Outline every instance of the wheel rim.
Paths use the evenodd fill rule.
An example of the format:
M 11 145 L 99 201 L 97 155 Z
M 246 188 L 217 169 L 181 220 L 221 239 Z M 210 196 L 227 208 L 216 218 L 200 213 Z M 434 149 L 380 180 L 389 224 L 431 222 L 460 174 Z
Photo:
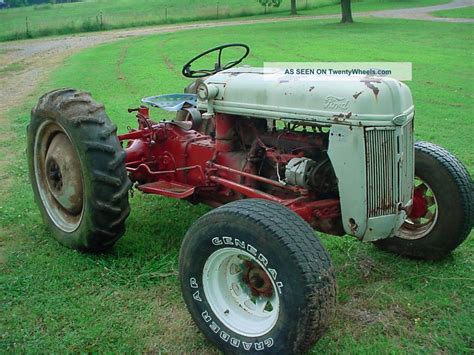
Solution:
M 203 287 L 208 302 L 212 310 L 223 324 L 236 333 L 244 336 L 255 337 L 266 334 L 273 328 L 277 321 L 279 313 L 279 297 L 277 288 L 271 276 L 254 256 L 242 250 L 234 248 L 224 248 L 215 252 L 207 259 L 203 271 Z
M 50 218 L 57 227 L 66 232 L 72 232 L 77 229 L 82 219 L 84 202 L 84 182 L 78 154 L 73 146 L 69 137 L 63 128 L 58 124 L 52 121 L 46 121 L 38 128 L 34 144 L 34 168 L 35 176 L 40 198 L 43 205 Z
M 429 234 L 436 224 L 438 217 L 438 206 L 437 201 L 432 189 L 426 182 L 415 176 L 415 184 L 414 193 L 418 198 L 422 198 L 426 204 L 426 209 L 421 216 L 411 217 L 409 216 L 399 230 L 397 236 L 403 239 L 414 240 L 420 239 Z

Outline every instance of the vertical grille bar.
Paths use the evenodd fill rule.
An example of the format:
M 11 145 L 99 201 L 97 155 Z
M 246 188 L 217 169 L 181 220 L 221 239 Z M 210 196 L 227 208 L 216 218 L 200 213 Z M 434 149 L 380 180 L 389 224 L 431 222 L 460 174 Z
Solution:
M 367 199 L 368 217 L 374 217 L 397 213 L 397 204 L 399 200 L 398 169 L 397 152 L 399 148 L 397 141 L 396 130 L 393 128 L 368 128 L 366 131 L 366 153 L 367 175 Z
M 414 151 L 413 120 L 401 128 L 367 128 L 365 133 L 366 147 L 367 189 L 367 199 L 368 217 L 374 217 L 397 213 L 398 203 L 407 204 L 412 197 L 414 180 Z

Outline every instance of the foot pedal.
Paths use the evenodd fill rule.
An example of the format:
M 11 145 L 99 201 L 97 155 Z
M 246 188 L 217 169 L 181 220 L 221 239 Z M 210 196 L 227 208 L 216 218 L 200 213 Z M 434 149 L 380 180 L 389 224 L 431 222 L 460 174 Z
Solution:
M 170 182 L 161 180 L 156 182 L 139 185 L 138 188 L 141 192 L 161 195 L 174 198 L 182 199 L 190 196 L 195 192 L 195 187 L 188 185 L 175 182 Z

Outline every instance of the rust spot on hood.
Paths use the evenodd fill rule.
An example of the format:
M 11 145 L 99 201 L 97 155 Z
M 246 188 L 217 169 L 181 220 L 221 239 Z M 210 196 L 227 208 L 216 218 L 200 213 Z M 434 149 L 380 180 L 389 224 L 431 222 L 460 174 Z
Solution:
M 310 92 L 316 87 L 312 86 L 309 88 L 309 92 Z
M 332 119 L 336 122 L 341 122 L 345 121 L 345 115 L 342 113 L 338 114 L 340 115 L 333 115 Z
M 361 82 L 363 82 L 368 88 L 372 90 L 374 94 L 376 99 L 377 99 L 378 95 L 380 91 L 373 83 L 379 83 L 382 81 L 379 79 L 374 79 L 369 78 L 365 79 L 362 79 Z
M 354 94 L 353 97 L 355 99 L 357 99 L 362 93 L 362 91 L 359 92 Z

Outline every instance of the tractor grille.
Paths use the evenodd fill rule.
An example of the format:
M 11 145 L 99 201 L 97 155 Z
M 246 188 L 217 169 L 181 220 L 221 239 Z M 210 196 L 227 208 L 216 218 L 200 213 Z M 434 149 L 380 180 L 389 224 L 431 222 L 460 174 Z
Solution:
M 399 201 L 405 204 L 411 199 L 413 180 L 413 123 L 411 122 L 401 128 L 397 127 L 367 128 L 365 132 L 366 146 L 367 188 L 367 199 L 368 217 L 374 217 L 397 213 L 398 205 Z

